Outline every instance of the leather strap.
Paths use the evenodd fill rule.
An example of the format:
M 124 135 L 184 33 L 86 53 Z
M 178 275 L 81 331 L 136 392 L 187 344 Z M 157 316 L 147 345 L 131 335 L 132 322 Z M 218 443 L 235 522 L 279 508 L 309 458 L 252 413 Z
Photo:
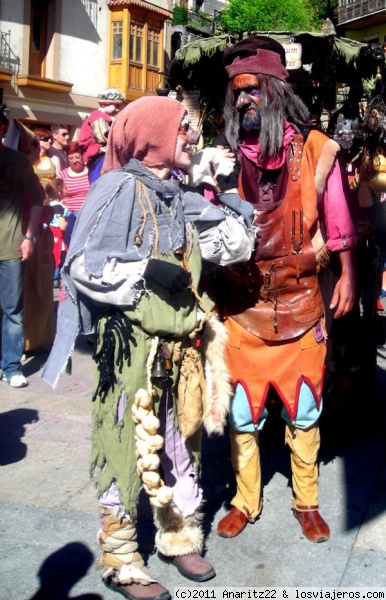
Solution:
M 292 142 L 292 152 L 291 152 L 288 164 L 289 176 L 292 181 L 296 182 L 299 180 L 301 172 L 301 164 L 303 152 L 304 140 L 302 135 L 296 134 Z
M 295 504 L 294 509 L 299 511 L 302 512 L 309 512 L 316 511 L 319 509 L 319 505 L 312 505 L 308 506 L 300 505 L 296 505 Z

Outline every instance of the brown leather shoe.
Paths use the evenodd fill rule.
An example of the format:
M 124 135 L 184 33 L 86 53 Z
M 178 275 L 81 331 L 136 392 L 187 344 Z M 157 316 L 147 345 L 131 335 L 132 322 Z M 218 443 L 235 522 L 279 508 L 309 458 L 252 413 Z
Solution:
M 236 536 L 242 532 L 246 526 L 248 522 L 248 518 L 245 514 L 235 507 L 232 507 L 228 514 L 219 521 L 217 528 L 217 532 L 219 536 L 227 538 L 231 538 Z
M 143 585 L 138 583 L 124 584 L 115 583 L 110 579 L 104 581 L 107 586 L 121 594 L 130 600 L 170 600 L 171 596 L 168 590 L 163 586 L 157 582 L 147 585 Z
M 317 510 L 297 510 L 293 507 L 293 515 L 300 522 L 304 536 L 310 541 L 316 543 L 324 542 L 328 540 L 330 536 L 330 530 L 328 525 L 321 516 Z M 308 509 L 312 507 L 304 507 Z
M 158 552 L 159 557 L 165 562 L 172 564 L 177 568 L 181 575 L 193 581 L 202 582 L 209 580 L 216 576 L 216 573 L 212 565 L 197 553 L 192 553 L 181 556 L 166 556 Z

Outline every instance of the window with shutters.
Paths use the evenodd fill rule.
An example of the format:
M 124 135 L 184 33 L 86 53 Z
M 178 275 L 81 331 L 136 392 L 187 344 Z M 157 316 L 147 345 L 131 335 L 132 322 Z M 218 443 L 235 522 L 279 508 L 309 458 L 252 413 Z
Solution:
M 148 27 L 147 46 L 147 66 L 159 67 L 159 51 L 160 33 L 159 29 Z
M 47 47 L 47 27 L 48 5 L 48 0 L 31 0 L 30 40 L 29 65 L 29 74 L 44 77 L 45 75 L 45 66 Z
M 116 21 L 112 23 L 112 60 L 122 60 L 122 45 L 123 25 L 123 21 Z
M 130 61 L 133 62 L 142 63 L 142 50 L 143 28 L 144 30 L 143 24 L 135 21 L 131 19 L 130 26 L 130 34 L 129 55 Z

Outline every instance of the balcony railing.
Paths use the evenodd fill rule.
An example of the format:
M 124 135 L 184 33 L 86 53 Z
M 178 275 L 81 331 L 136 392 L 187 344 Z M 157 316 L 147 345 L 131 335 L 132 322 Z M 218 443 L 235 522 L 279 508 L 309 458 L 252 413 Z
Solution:
M 201 16 L 200 14 L 192 11 L 188 11 L 187 24 L 186 22 L 187 27 L 188 27 L 209 35 L 214 35 L 214 22 L 211 20 Z
M 16 57 L 11 48 L 10 43 L 10 39 L 11 31 L 7 32 L 0 32 L 0 69 L 7 70 L 7 71 L 16 72 L 20 64 L 20 58 Z
M 347 0 L 343 0 L 337 10 L 338 16 L 338 24 L 372 15 L 374 13 L 386 10 L 386 0 L 362 0 L 351 2 L 347 2 Z

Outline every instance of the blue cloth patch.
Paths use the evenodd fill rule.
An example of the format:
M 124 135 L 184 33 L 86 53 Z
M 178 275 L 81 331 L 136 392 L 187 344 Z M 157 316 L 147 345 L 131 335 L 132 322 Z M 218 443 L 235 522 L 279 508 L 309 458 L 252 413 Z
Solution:
M 249 403 L 244 387 L 238 382 L 231 404 L 229 415 L 229 424 L 235 430 L 241 432 L 253 432 L 257 430 L 262 430 L 268 415 L 268 410 L 264 407 L 256 424 L 253 421 Z M 313 395 L 310 389 L 306 383 L 302 382 L 300 390 L 298 408 L 296 416 L 294 420 L 291 419 L 285 406 L 283 406 L 281 413 L 281 417 L 287 422 L 300 429 L 306 429 L 312 426 L 319 418 L 322 411 L 322 402 L 317 406 Z
M 268 414 L 267 410 L 264 407 L 256 425 L 253 423 L 252 416 L 247 396 L 244 387 L 238 382 L 231 404 L 229 416 L 229 424 L 234 430 L 242 432 L 254 432 L 256 429 L 261 430 L 263 427 Z
M 316 404 L 315 399 L 308 385 L 304 382 L 302 382 L 300 390 L 298 408 L 295 418 L 292 421 L 285 406 L 283 406 L 281 413 L 281 417 L 287 422 L 300 429 L 306 429 L 312 426 L 319 418 L 322 411 L 322 400 L 320 403 L 319 408 Z

